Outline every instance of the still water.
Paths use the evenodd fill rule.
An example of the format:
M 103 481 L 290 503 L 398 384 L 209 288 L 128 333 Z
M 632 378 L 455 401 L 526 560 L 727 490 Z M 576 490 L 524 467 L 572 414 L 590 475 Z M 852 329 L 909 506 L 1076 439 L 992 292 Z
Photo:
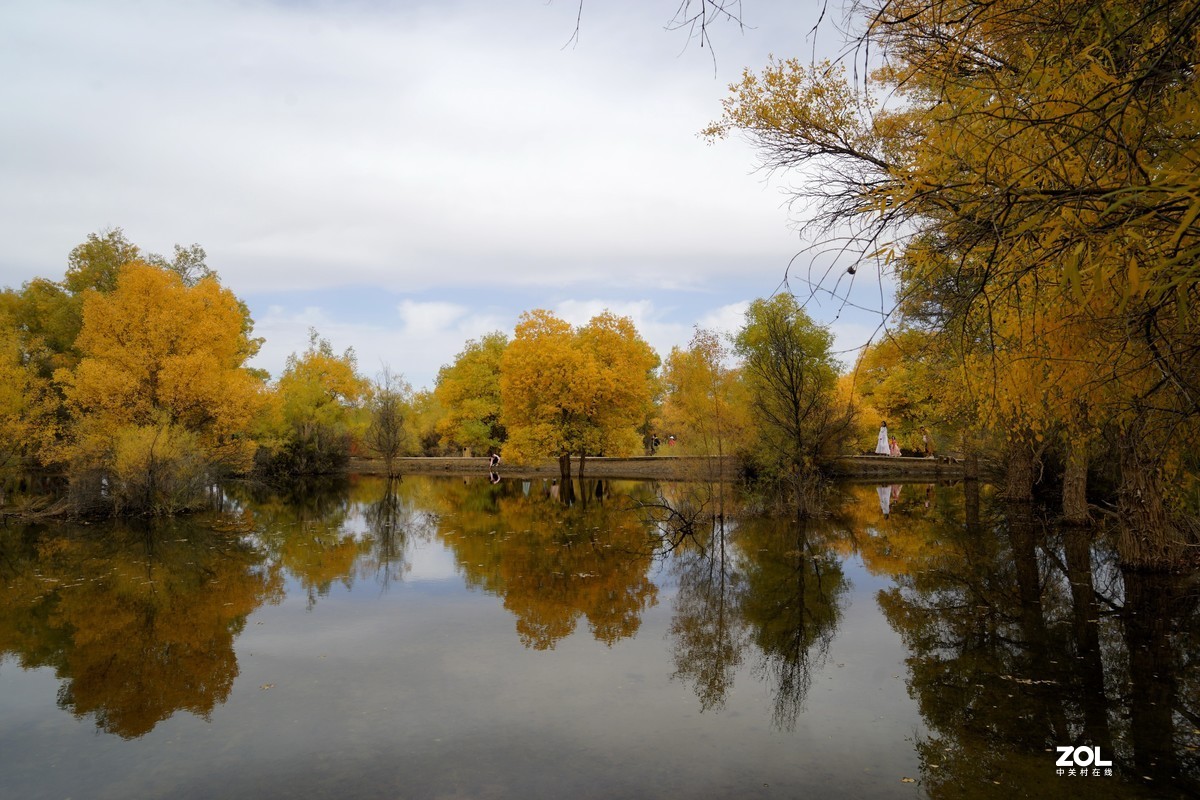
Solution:
M 396 484 L 366 477 L 277 494 L 232 487 L 215 513 L 143 526 L 111 525 L 0 528 L 0 798 L 406 798 L 1177 797 L 1200 792 L 1200 590 L 1195 579 L 1125 572 L 1105 544 L 991 502 L 989 490 L 972 485 L 843 486 L 827 518 L 807 524 L 753 512 L 743 501 L 703 485 L 589 481 L 566 489 L 548 481 L 408 477 Z M 1084 763 L 1098 750 L 1113 766 L 1058 768 L 1058 745 Z M 724 510 L 720 524 L 703 512 Z

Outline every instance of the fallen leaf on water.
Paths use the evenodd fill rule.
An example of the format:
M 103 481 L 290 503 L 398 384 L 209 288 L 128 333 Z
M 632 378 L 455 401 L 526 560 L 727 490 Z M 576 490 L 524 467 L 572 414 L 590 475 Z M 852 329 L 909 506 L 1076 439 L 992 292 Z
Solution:
M 261 691 L 262 690 L 268 690 L 274 687 L 276 685 L 272 683 L 265 683 L 260 686 Z
M 914 783 L 916 779 L 909 777 L 903 777 L 899 780 L 904 783 Z

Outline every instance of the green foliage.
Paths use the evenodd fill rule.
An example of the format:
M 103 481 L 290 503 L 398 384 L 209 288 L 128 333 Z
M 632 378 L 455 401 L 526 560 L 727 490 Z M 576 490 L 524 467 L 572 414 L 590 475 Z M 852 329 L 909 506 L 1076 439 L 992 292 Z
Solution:
M 68 258 L 68 266 L 63 283 L 64 288 L 73 295 L 79 295 L 88 290 L 108 293 L 115 290 L 121 268 L 128 263 L 142 259 L 139 248 L 128 241 L 120 228 L 104 230 L 101 234 L 89 234 L 86 241 L 72 250 Z
M 328 341 L 320 338 L 316 330 L 311 330 L 309 348 L 302 354 L 289 356 L 285 368 L 276 385 L 272 404 L 260 425 L 259 437 L 264 446 L 258 457 L 259 469 L 268 474 L 285 475 L 326 473 L 341 470 L 349 457 L 353 441 L 361 437 L 363 425 L 362 411 L 369 394 L 369 383 L 358 374 L 356 361 L 352 348 L 337 356 Z
M 767 299 L 756 300 L 747 308 L 745 324 L 735 338 L 735 350 L 743 361 L 743 374 L 751 399 L 752 414 L 758 430 L 758 445 L 750 458 L 761 472 L 792 487 L 802 508 L 809 505 L 804 495 L 818 474 L 820 458 L 838 453 L 850 426 L 849 412 L 836 404 L 837 365 L 831 354 L 832 335 L 826 329 L 814 323 L 790 294 L 779 294 Z

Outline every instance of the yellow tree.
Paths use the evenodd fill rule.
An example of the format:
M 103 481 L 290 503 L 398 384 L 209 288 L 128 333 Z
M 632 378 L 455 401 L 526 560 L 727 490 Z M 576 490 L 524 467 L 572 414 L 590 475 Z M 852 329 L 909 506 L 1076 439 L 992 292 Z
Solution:
M 500 361 L 509 341 L 502 332 L 494 332 L 475 340 L 469 341 L 451 364 L 442 367 L 437 376 L 435 396 L 444 414 L 436 425 L 443 448 L 466 448 L 479 454 L 498 451 L 506 438 L 506 432 L 501 422 L 500 379 Z
M 134 261 L 122 267 L 111 294 L 89 293 L 84 300 L 81 332 L 75 344 L 82 357 L 74 371 L 60 370 L 56 375 L 74 419 L 74 431 L 66 451 L 74 483 L 108 481 L 110 499 L 120 508 L 167 513 L 195 501 L 194 493 L 220 471 L 248 469 L 254 446 L 245 435 L 262 401 L 262 382 L 243 366 L 260 344 L 246 334 L 250 326 L 242 303 L 212 277 L 188 287 L 178 274 Z
M 23 466 L 26 459 L 41 457 L 55 441 L 59 425 L 56 412 L 59 404 L 50 381 L 38 373 L 37 364 L 25 358 L 20 332 L 10 317 L 0 312 L 0 470 Z
M 665 361 L 662 378 L 664 386 L 663 423 L 666 429 L 677 437 L 677 445 L 681 452 L 719 457 L 742 453 L 749 447 L 752 425 L 749 415 L 750 402 L 739 370 L 728 365 L 733 355 L 715 332 L 698 328 L 686 350 L 675 347 Z
M 592 319 L 587 326 L 576 329 L 547 310 L 537 310 L 524 313 L 501 360 L 502 421 L 509 433 L 507 452 L 516 461 L 549 456 L 558 457 L 564 479 L 570 476 L 570 455 L 579 454 L 581 475 L 586 454 L 624 455 L 638 452 L 641 439 L 637 428 L 652 414 L 658 357 L 637 332 L 631 320 L 606 312 Z
M 1042 6 L 1022 0 L 973 3 L 956 0 L 878 0 L 858 6 L 865 19 L 864 37 L 888 64 L 858 88 L 836 66 L 777 62 L 737 84 L 713 135 L 743 129 L 761 144 L 768 167 L 807 168 L 806 196 L 822 198 L 819 221 L 851 230 L 866 256 L 881 255 L 897 267 L 902 299 L 934 307 L 926 321 L 963 342 L 965 376 L 974 382 L 993 424 L 1007 435 L 1011 487 L 1023 482 L 1049 422 L 1117 437 L 1122 461 L 1122 504 L 1141 544 L 1125 553 L 1130 560 L 1152 564 L 1182 553 L 1188 546 L 1157 501 L 1197 436 L 1200 417 L 1200 319 L 1192 312 L 1200 298 L 1200 190 L 1196 136 L 1200 128 L 1200 84 L 1194 66 L 1200 56 L 1200 4 L 1194 1 L 1146 5 L 1123 0 L 1069 0 L 1055 7 L 1051 25 Z M 1119 346 L 1097 348 L 1080 369 L 1059 369 L 1078 354 L 1048 332 L 1065 332 Z M 1067 420 L 1050 420 L 1042 407 L 1045 384 L 1066 401 Z M 1097 392 L 1101 379 L 1116 384 L 1117 392 Z

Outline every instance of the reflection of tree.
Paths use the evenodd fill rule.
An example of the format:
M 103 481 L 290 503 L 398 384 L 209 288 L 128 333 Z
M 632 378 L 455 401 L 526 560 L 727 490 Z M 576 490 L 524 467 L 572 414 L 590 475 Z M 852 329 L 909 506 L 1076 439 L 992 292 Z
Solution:
M 675 676 L 692 683 L 703 710 L 721 708 L 749 646 L 757 648 L 760 674 L 769 682 L 775 703 L 774 724 L 783 729 L 793 729 L 811 683 L 812 675 L 824 662 L 840 616 L 839 600 L 848 587 L 837 554 L 817 542 L 805 522 L 753 517 L 742 521 L 734 534 L 721 516 L 696 517 L 692 495 L 685 493 L 674 502 L 662 493 L 653 511 L 664 521 L 659 526 L 665 546 L 674 549 L 678 588 L 670 634 L 674 640 Z
M 670 633 L 674 640 L 675 677 L 691 682 L 699 699 L 702 711 L 721 708 L 733 684 L 736 671 L 743 661 L 743 650 L 746 644 L 745 622 L 739 606 L 739 588 L 742 578 L 734 568 L 732 547 L 723 521 L 710 518 L 706 528 L 698 531 L 695 525 L 688 525 L 689 539 L 679 540 L 684 546 L 676 545 L 674 567 L 677 577 L 678 587 Z
M 802 519 L 789 521 L 757 519 L 744 524 L 739 541 L 745 560 L 745 580 L 742 604 L 745 618 L 761 656 L 761 669 L 773 687 L 775 703 L 775 725 L 789 731 L 794 727 L 811 683 L 813 672 L 823 667 L 841 615 L 840 603 L 848 587 L 838 556 L 819 542 Z
M 299 479 L 286 488 L 255 487 L 245 493 L 245 503 L 255 523 L 259 537 L 274 563 L 292 575 L 306 591 L 309 609 L 314 607 L 319 597 L 326 596 L 336 581 L 347 587 L 352 585 L 356 561 L 370 545 L 348 529 L 348 522 L 356 508 L 350 498 L 350 484 L 342 477 Z
M 526 495 L 520 483 L 506 482 L 494 485 L 480 481 L 448 484 L 440 499 L 439 534 L 453 551 L 468 583 L 504 597 L 504 606 L 517 617 L 517 630 L 524 645 L 537 649 L 548 649 L 573 632 L 580 616 L 585 617 L 595 638 L 610 645 L 637 632 L 643 611 L 655 603 L 657 588 L 647 575 L 651 558 L 645 547 L 646 528 L 620 496 L 628 490 L 619 484 L 584 480 L 573 486 L 572 496 L 580 501 L 564 506 L 561 491 L 553 493 L 549 482 L 537 482 Z
M 1156 796 L 1197 793 L 1200 768 L 1194 750 L 1198 717 L 1194 663 L 1198 652 L 1197 588 L 1174 577 L 1115 570 L 1116 554 L 1085 531 L 1049 532 L 1027 507 L 989 508 L 986 496 L 979 512 L 935 523 L 914 514 L 856 534 L 865 563 L 892 572 L 897 587 L 879 593 L 880 606 L 907 646 L 910 686 L 930 732 L 917 745 L 923 766 L 923 784 L 931 797 L 1014 796 L 1055 780 L 1053 792 L 1094 796 L 1127 796 L 1146 775 Z M 1098 745 L 1114 763 L 1115 777 L 1068 785 L 1055 772 L 1056 745 Z
M 383 476 L 358 476 L 348 479 L 341 477 L 308 480 L 297 492 L 260 486 L 239 492 L 238 497 L 255 523 L 257 535 L 273 560 L 303 586 L 310 609 L 338 583 L 350 588 L 359 577 L 373 577 L 385 587 L 408 571 L 407 553 L 415 539 L 427 537 L 434 520 L 421 508 L 436 506 L 440 495 L 436 482 L 391 480 Z
M 1135 773 L 1151 778 L 1153 786 L 1178 787 L 1192 796 L 1200 796 L 1200 662 L 1200 587 L 1193 576 L 1190 580 L 1176 575 L 1147 573 L 1125 568 L 1122 572 L 1126 603 L 1121 613 L 1129 662 L 1129 741 Z
M 115 526 L 86 536 L 4 530 L 0 541 L 0 653 L 14 653 L 24 668 L 51 666 L 62 681 L 58 703 L 78 716 L 93 715 L 99 728 L 129 739 L 143 735 L 181 709 L 205 717 L 226 698 L 239 671 L 232 643 L 250 613 L 263 602 L 280 597 L 281 585 L 276 575 L 264 566 L 262 554 L 235 532 L 209 531 L 191 521 L 166 522 L 141 530 Z
M 379 482 L 379 495 L 363 509 L 363 515 L 373 539 L 373 547 L 366 566 L 373 569 L 382 586 L 386 589 L 389 584 L 409 569 L 406 559 L 410 534 L 413 524 L 413 507 L 403 501 L 399 492 L 400 478 L 387 478 Z

